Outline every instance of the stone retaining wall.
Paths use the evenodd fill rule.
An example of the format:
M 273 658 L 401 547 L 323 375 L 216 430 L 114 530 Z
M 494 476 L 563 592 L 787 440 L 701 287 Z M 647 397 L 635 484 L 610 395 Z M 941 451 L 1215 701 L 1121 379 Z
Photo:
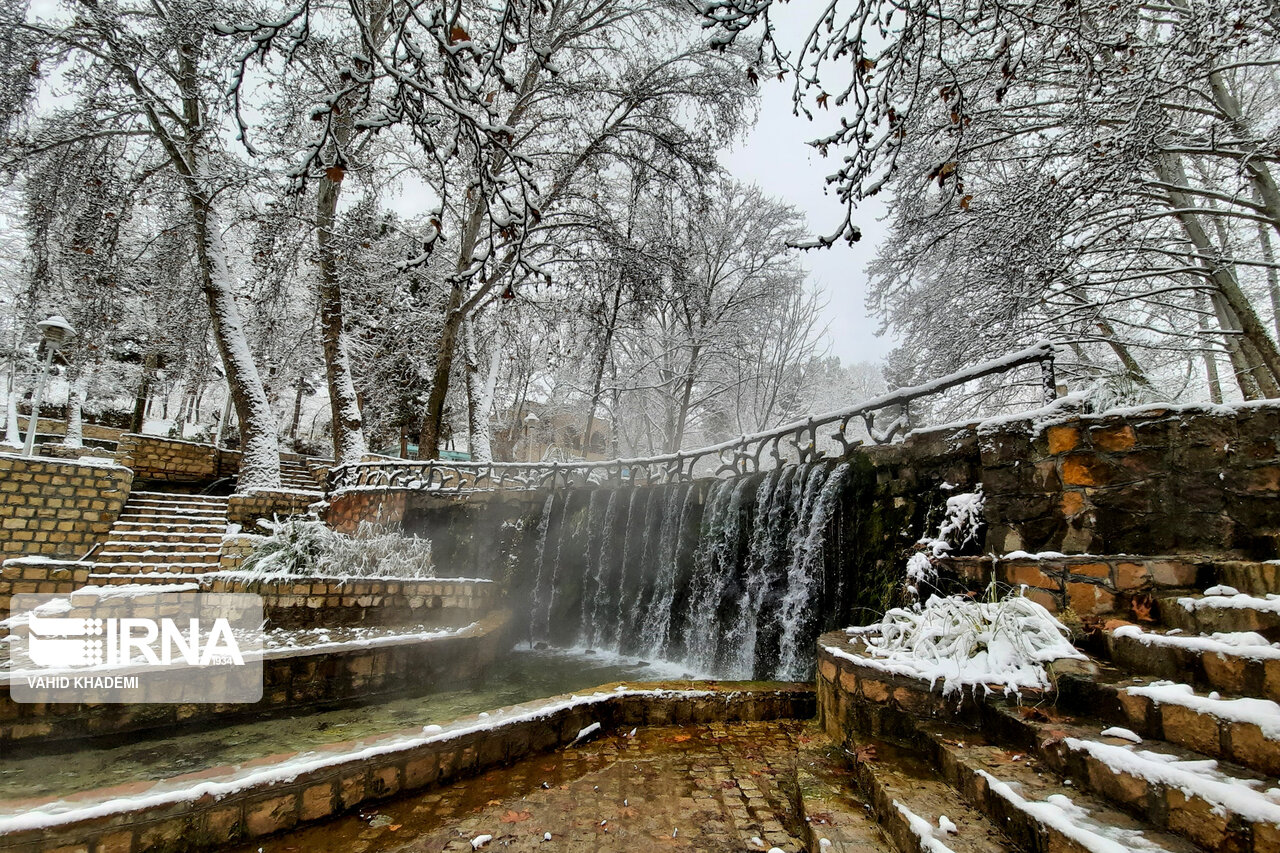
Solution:
M 254 489 L 248 492 L 231 494 L 228 499 L 228 520 L 251 530 L 256 528 L 259 519 L 285 518 L 306 515 L 312 504 L 321 499 L 321 495 L 317 493 L 287 489 Z
M 10 556 L 23 554 L 56 557 L 81 557 L 107 532 L 118 515 L 130 491 L 133 475 L 127 468 L 106 464 L 89 464 L 0 454 L 0 554 Z
M 416 490 L 400 489 L 372 489 L 351 489 L 329 496 L 323 519 L 338 532 L 354 533 L 362 521 L 395 528 L 403 523 L 409 496 Z
M 4 693 L 0 697 L 0 745 L 35 744 L 174 727 L 180 724 L 250 718 L 323 704 L 360 703 L 379 696 L 426 693 L 435 688 L 456 688 L 482 678 L 488 666 L 510 647 L 509 614 L 501 611 L 458 633 L 441 637 L 298 649 L 265 653 L 263 666 L 264 692 L 261 702 L 250 704 L 18 704 L 8 695 L 8 674 L 0 673 Z
M 51 560 L 47 558 L 36 557 L 32 558 L 14 558 L 6 560 L 0 566 L 0 618 L 7 618 L 11 601 L 13 595 L 26 593 L 47 594 L 69 593 L 88 582 L 91 566 L 80 562 Z
M 1061 416 L 1044 423 L 1013 421 L 982 431 L 980 449 L 988 528 L 986 550 L 996 553 L 1049 550 L 1070 553 L 1119 554 L 1235 553 L 1265 559 L 1280 557 L 1280 406 L 1268 403 L 1229 408 L 1208 406 L 1168 408 L 1150 407 L 1101 416 Z
M 130 468 L 138 479 L 183 483 L 195 483 L 211 481 L 219 477 L 219 453 L 212 445 L 148 435 L 128 433 L 120 437 L 118 449 L 121 454 L 122 464 Z
M 55 828 L 29 830 L 0 837 L 0 850 L 16 853 L 46 853 L 51 850 L 94 850 L 128 853 L 202 850 L 242 843 L 404 793 L 443 784 L 575 742 L 584 728 L 598 722 L 606 731 L 644 726 L 807 718 L 813 714 L 813 691 L 808 685 L 756 685 L 684 683 L 634 686 L 620 691 L 607 684 L 588 696 L 560 697 L 512 708 L 502 718 L 467 718 L 437 734 L 425 734 L 419 728 L 403 732 L 405 742 L 361 756 L 355 744 L 296 771 L 260 774 L 261 781 L 198 797 L 180 790 L 168 801 L 130 808 L 123 802 L 117 811 L 68 822 Z M 191 783 L 209 790 L 214 770 L 192 775 Z

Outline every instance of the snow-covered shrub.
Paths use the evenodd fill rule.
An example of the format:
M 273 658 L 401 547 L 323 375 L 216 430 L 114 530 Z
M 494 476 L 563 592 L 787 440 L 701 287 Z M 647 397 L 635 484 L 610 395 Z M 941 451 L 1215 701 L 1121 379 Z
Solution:
M 1100 413 L 1116 408 L 1169 402 L 1168 397 L 1160 393 L 1148 383 L 1136 381 L 1132 376 L 1125 374 L 1100 376 L 1087 386 L 1084 392 L 1086 404 L 1091 411 Z
M 941 679 L 945 695 L 967 687 L 991 692 L 997 684 L 1007 694 L 1017 694 L 1023 688 L 1048 688 L 1051 684 L 1044 664 L 1063 658 L 1084 659 L 1070 642 L 1067 629 L 1045 608 L 1016 592 L 1000 599 L 981 601 L 958 595 L 945 597 L 933 596 L 922 606 L 890 609 L 884 616 L 876 633 L 868 635 L 867 653 L 891 671 L 927 679 L 932 686 Z
M 978 483 L 972 492 L 959 493 L 947 499 L 944 517 L 936 537 L 925 537 L 916 544 L 923 548 L 909 558 L 906 569 L 908 594 L 913 598 L 917 597 L 920 585 L 933 582 L 938 574 L 933 561 L 976 540 L 984 522 L 983 513 L 985 499 L 982 493 L 982 486 Z
M 241 572 L 262 578 L 285 575 L 306 575 L 348 578 L 377 576 L 411 578 L 434 577 L 429 540 L 388 531 L 384 528 L 364 522 L 353 535 L 342 534 L 313 519 L 296 518 L 274 523 L 272 534 L 262 539 L 244 561 Z

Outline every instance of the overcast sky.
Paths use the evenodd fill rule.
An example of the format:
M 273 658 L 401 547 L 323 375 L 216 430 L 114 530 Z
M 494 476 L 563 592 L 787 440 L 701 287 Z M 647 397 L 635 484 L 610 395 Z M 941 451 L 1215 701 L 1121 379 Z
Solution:
M 736 178 L 756 184 L 802 210 L 815 234 L 831 233 L 842 219 L 843 210 L 836 196 L 826 194 L 825 177 L 837 168 L 839 153 L 825 159 L 804 143 L 830 131 L 822 121 L 829 116 L 833 127 L 839 114 L 818 112 L 814 122 L 792 114 L 792 80 L 782 82 L 762 74 L 759 121 L 751 134 L 726 157 L 726 167 Z M 832 350 L 845 363 L 882 358 L 896 343 L 889 337 L 876 337 L 878 324 L 865 313 L 866 286 L 864 268 L 874 255 L 876 244 L 885 231 L 879 220 L 885 210 L 880 203 L 867 204 L 856 213 L 853 221 L 862 229 L 863 239 L 852 248 L 843 242 L 825 250 L 804 252 L 802 259 L 813 279 L 823 287 L 829 302 L 826 313 Z M 794 0 L 786 5 L 774 4 L 781 47 L 795 52 L 807 27 L 825 5 L 811 0 Z

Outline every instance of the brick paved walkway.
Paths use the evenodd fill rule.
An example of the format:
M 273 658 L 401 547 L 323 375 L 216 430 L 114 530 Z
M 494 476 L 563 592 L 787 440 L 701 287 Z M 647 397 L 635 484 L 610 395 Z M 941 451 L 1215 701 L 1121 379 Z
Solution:
M 492 835 L 484 851 L 614 851 L 691 850 L 721 853 L 779 848 L 790 853 L 802 850 L 792 828 L 796 745 L 801 736 L 802 723 L 790 721 L 640 729 L 633 738 L 626 732 L 614 733 L 576 748 L 540 756 L 460 782 L 382 804 L 376 808 L 240 848 L 244 853 L 306 851 L 427 853 L 472 850 L 471 841 L 481 835 Z

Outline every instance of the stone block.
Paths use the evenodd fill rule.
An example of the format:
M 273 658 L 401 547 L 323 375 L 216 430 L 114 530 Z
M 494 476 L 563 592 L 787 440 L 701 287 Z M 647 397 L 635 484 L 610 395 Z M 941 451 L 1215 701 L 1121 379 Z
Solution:
M 1049 453 L 1055 455 L 1074 450 L 1079 446 L 1081 439 L 1081 432 L 1078 427 L 1065 425 L 1050 426 L 1046 431 Z

